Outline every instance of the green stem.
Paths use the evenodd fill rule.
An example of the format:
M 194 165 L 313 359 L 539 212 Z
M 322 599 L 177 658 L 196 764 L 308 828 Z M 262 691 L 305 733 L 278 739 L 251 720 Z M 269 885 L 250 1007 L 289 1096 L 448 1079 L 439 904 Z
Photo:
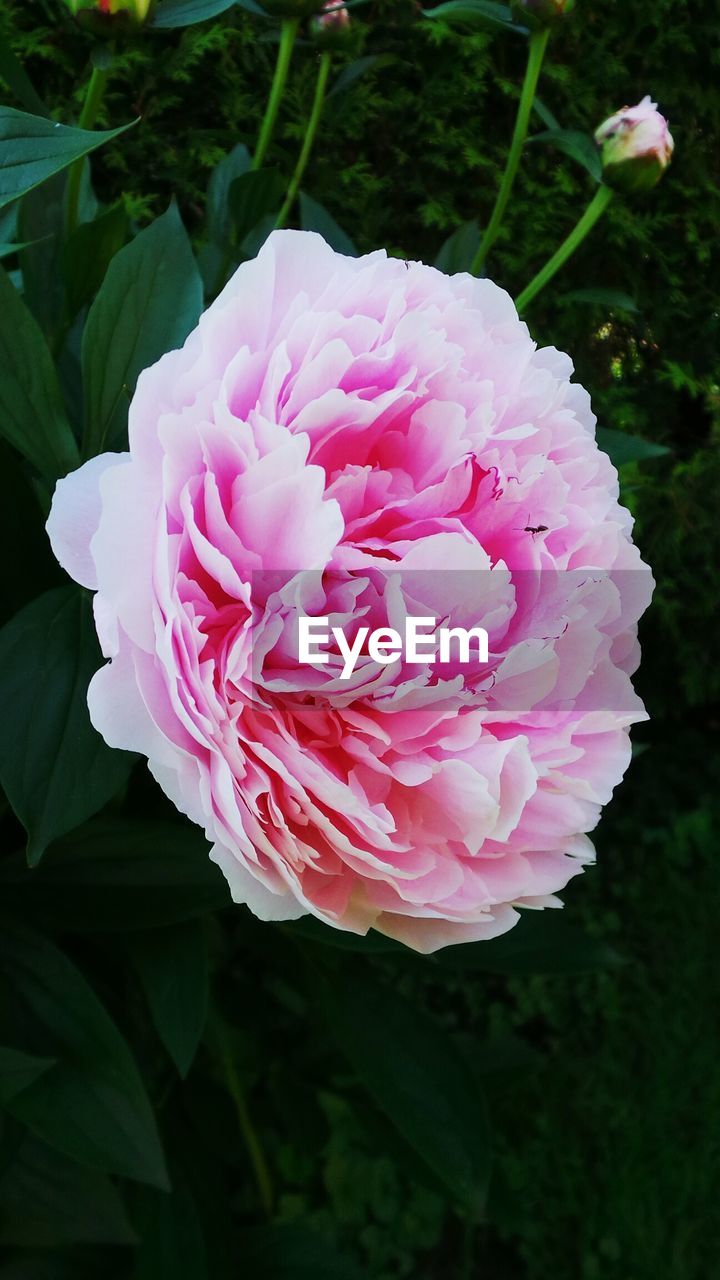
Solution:
M 576 225 L 562 244 L 517 298 L 516 303 L 518 312 L 522 313 L 539 292 L 552 278 L 574 252 L 607 208 L 614 194 L 613 190 L 608 186 L 600 185 L 595 195 Z
M 227 1087 L 234 1104 L 240 1128 L 253 1170 L 262 1205 L 267 1217 L 272 1217 L 274 1195 L 271 1177 L 261 1145 L 251 1120 L 238 1073 L 224 1036 L 220 1030 L 218 1035 L 223 1071 Z
M 321 53 L 313 103 L 299 157 L 287 191 L 286 197 L 275 224 L 276 229 L 281 228 L 285 223 L 298 192 L 310 156 L 321 117 L 331 63 L 331 53 L 326 50 Z
M 295 39 L 299 25 L 299 19 L 283 19 L 281 27 L 279 49 L 269 97 L 253 161 L 252 168 L 257 169 L 261 167 L 266 155 L 275 125 L 287 78 Z
M 489 223 L 471 267 L 472 274 L 478 275 L 499 233 L 520 162 L 523 148 L 526 140 L 535 93 L 549 35 L 550 28 L 546 27 L 530 35 L 527 65 L 513 135 L 504 173 Z
M 88 86 L 84 103 L 78 123 L 78 128 L 91 129 L 95 124 L 102 102 L 106 85 L 109 75 L 109 67 L 94 66 Z M 66 233 L 68 238 L 77 227 L 79 218 L 79 204 L 84 162 L 84 157 L 81 157 L 70 166 L 67 185 L 66 208 Z

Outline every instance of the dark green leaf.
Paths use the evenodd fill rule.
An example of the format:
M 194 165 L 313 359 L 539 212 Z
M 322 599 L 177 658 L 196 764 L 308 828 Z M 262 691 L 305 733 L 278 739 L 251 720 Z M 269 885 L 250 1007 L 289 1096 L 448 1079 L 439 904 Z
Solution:
M 0 1244 L 50 1249 L 70 1243 L 130 1245 L 136 1238 L 127 1218 L 120 1196 L 108 1177 L 86 1169 L 47 1146 L 28 1134 L 0 1179 Z
M 577 303 L 602 306 L 611 309 L 618 309 L 633 313 L 637 312 L 638 308 L 635 302 L 627 293 L 610 288 L 597 287 L 586 289 L 577 290 L 561 295 L 558 301 L 564 304 Z
M 5 986 L 14 992 L 24 1019 L 25 1032 L 58 1061 L 10 1103 L 11 1112 L 47 1144 L 88 1167 L 165 1187 L 168 1181 L 153 1112 L 129 1047 L 82 974 L 66 955 L 41 935 L 17 928 L 5 918 L 0 931 L 0 968 Z
M 16 98 L 27 111 L 42 117 L 48 117 L 50 112 L 37 93 L 21 62 L 15 54 L 9 44 L 6 36 L 1 36 L 0 41 L 0 79 L 4 81 Z
M 527 29 L 513 21 L 510 7 L 492 0 L 447 0 L 432 9 L 422 9 L 423 16 L 432 20 L 441 20 L 453 25 L 469 26 L 481 28 L 503 28 L 527 35 Z
M 437 268 L 447 274 L 469 271 L 480 244 L 482 238 L 479 224 L 474 220 L 459 226 L 444 243 L 434 263 Z
M 602 175 L 602 166 L 598 148 L 594 140 L 591 136 L 580 131 L 564 129 L 549 129 L 527 140 L 532 143 L 541 142 L 550 144 L 582 165 L 598 183 Z
M 144 1192 L 136 1217 L 141 1242 L 131 1280 L 162 1280 L 166 1277 L 176 1280 L 210 1280 L 206 1245 L 202 1224 L 194 1198 L 185 1184 L 175 1185 L 171 1196 Z M 237 1256 L 242 1259 L 242 1274 L 254 1280 L 254 1273 L 246 1267 L 244 1255 L 240 1250 Z
M 123 245 L 127 234 L 128 220 L 123 203 L 118 202 L 102 213 L 98 218 L 80 225 L 65 246 L 62 257 L 62 269 L 65 280 L 68 314 L 73 317 L 94 298 L 100 287 L 110 262 Z
M 202 284 L 189 241 L 175 204 L 112 259 L 99 292 L 89 312 L 82 343 L 82 359 L 86 406 L 85 453 L 89 457 L 105 448 L 122 447 L 126 428 L 128 402 L 140 372 L 169 350 L 180 347 L 197 322 L 203 305 Z
M 390 54 L 376 54 L 362 57 L 357 59 L 343 68 L 334 84 L 327 95 L 327 99 L 345 92 L 360 78 L 372 70 L 378 70 L 395 62 L 395 58 Z
M 364 1272 L 347 1256 L 338 1252 L 332 1241 L 302 1225 L 280 1223 L 245 1231 L 240 1236 L 238 1246 L 247 1275 L 254 1280 L 364 1280 Z
M 61 255 L 64 236 L 64 221 L 66 173 L 59 173 L 38 188 L 31 191 L 20 201 L 18 219 L 18 238 L 28 243 L 28 247 L 21 252 L 19 261 L 22 274 L 24 300 L 50 341 L 54 339 L 61 325 L 65 303 L 64 282 L 61 269 Z
M 208 998 L 208 973 L 207 950 L 204 931 L 199 922 L 191 921 L 137 936 L 132 942 L 132 955 L 159 1036 L 181 1075 L 185 1077 L 191 1066 L 204 1028 Z
M 0 107 L 0 207 L 17 198 L 65 168 L 74 161 L 123 133 L 129 125 L 106 131 L 88 131 L 59 124 L 40 116 L 33 115 L 6 107 Z
M 4 1106 L 33 1082 L 54 1064 L 54 1059 L 35 1056 L 11 1047 L 0 1045 L 0 1105 Z
M 162 0 L 157 9 L 152 25 L 162 29 L 170 29 L 192 25 L 217 16 L 231 8 L 237 0 Z
M 523 912 L 519 921 L 509 932 L 489 941 L 448 947 L 436 953 L 434 960 L 443 968 L 461 968 L 503 974 L 573 974 L 619 965 L 623 959 L 606 943 L 590 937 L 579 927 L 554 910 Z
M 300 220 L 302 230 L 318 232 L 323 237 L 328 245 L 337 252 L 349 256 L 357 257 L 358 252 L 356 247 L 350 238 L 323 206 L 301 191 L 299 198 Z
M 285 189 L 284 181 L 276 169 L 259 169 L 239 175 L 231 183 L 229 189 L 229 199 L 237 241 L 241 244 L 263 219 L 278 212 L 282 203 Z
M 231 904 L 228 886 L 218 868 L 208 857 L 209 844 L 198 827 L 178 822 L 142 821 L 118 817 L 93 821 L 52 845 L 39 868 L 30 874 L 21 855 L 0 860 L 0 900 L 5 908 L 31 917 L 37 923 L 80 932 L 140 930 L 187 920 Z
M 134 759 L 129 754 L 109 749 L 90 724 L 86 698 L 89 680 L 101 663 L 89 600 L 74 587 L 64 587 L 43 594 L 14 617 L 0 632 L 0 703 L 4 709 L 0 730 L 0 779 L 12 807 L 28 832 L 28 861 L 36 865 L 49 842 L 73 828 L 95 813 L 125 782 Z
M 0 267 L 0 364 L 3 370 L 0 385 L 0 434 L 30 462 L 47 479 L 52 481 L 78 465 L 79 457 L 76 443 L 64 410 L 61 393 L 49 351 L 39 327 L 19 296 L 5 271 Z
M 355 1072 L 392 1123 L 473 1217 L 480 1213 L 487 1186 L 490 1163 L 490 1143 L 487 1111 L 477 1083 L 451 1037 L 435 1020 L 390 989 L 368 978 L 362 970 L 333 971 L 326 979 L 328 1024 Z
M 224 247 L 230 239 L 233 227 L 229 198 L 231 186 L 234 180 L 250 171 L 252 160 L 246 144 L 237 144 L 218 164 L 213 171 L 208 187 L 206 216 L 208 236 L 212 241 Z
M 599 446 L 610 458 L 614 465 L 618 467 L 630 462 L 638 462 L 656 458 L 667 455 L 670 451 L 667 447 L 655 444 L 639 436 L 630 435 L 617 430 L 606 428 L 598 428 L 596 432 L 596 438 Z

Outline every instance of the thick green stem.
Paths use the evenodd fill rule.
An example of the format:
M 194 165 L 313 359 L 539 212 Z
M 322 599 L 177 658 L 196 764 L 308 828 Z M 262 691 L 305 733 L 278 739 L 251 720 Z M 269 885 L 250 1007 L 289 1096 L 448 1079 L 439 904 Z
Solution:
M 489 223 L 471 267 L 472 274 L 478 275 L 489 252 L 498 236 L 509 200 L 527 136 L 532 107 L 550 30 L 546 27 L 532 34 L 529 41 L 528 60 L 513 135 L 504 173 Z
M 613 197 L 614 191 L 608 186 L 600 185 L 595 195 L 576 225 L 562 244 L 518 297 L 516 301 L 518 312 L 522 313 L 539 292 L 554 276 L 581 243 L 604 212 Z
M 109 67 L 94 66 L 88 86 L 84 103 L 78 123 L 79 128 L 91 129 L 95 124 L 102 102 L 106 85 L 109 75 Z M 68 176 L 66 202 L 66 233 L 68 238 L 77 227 L 79 219 L 79 207 L 84 161 L 82 156 L 71 165 Z
M 331 63 L 331 55 L 329 51 L 323 51 L 320 57 L 317 81 L 313 103 L 300 154 L 286 194 L 285 200 L 275 224 L 276 229 L 283 227 L 297 195 L 310 156 L 321 117 Z
M 281 28 L 278 54 L 268 102 L 252 164 L 252 169 L 259 169 L 263 164 L 273 133 L 288 74 L 294 44 L 300 21 L 296 19 L 284 19 Z

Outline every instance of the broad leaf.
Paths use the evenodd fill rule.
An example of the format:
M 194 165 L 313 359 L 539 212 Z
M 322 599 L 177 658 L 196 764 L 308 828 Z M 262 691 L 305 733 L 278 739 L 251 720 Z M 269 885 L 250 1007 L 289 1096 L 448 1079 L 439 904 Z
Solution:
M 95 297 L 101 285 L 110 262 L 123 246 L 127 234 L 128 220 L 123 203 L 119 202 L 102 212 L 95 220 L 81 224 L 73 234 L 65 246 L 62 257 L 62 268 L 65 281 L 68 314 L 72 318 Z
M 510 6 L 490 0 L 447 0 L 432 9 L 422 9 L 423 16 L 432 20 L 442 20 L 449 24 L 482 28 L 501 28 L 527 35 L 527 28 L 513 21 Z
M 66 173 L 59 173 L 38 188 L 31 191 L 20 201 L 18 216 L 19 239 L 29 243 L 20 255 L 19 262 L 22 274 L 23 298 L 51 344 L 56 338 L 62 326 L 65 304 L 65 287 L 61 267 L 61 260 L 64 232 Z
M 602 166 L 598 148 L 591 136 L 580 131 L 565 129 L 549 129 L 527 140 L 531 143 L 546 143 L 550 144 L 582 165 L 598 183 L 602 175 Z
M 299 198 L 300 218 L 301 228 L 306 231 L 314 231 L 322 235 L 328 245 L 337 252 L 352 257 L 357 257 L 358 253 L 356 246 L 350 238 L 323 206 L 301 191 Z
M 223 246 L 227 244 L 233 231 L 233 219 L 230 204 L 230 188 L 235 179 L 249 172 L 252 162 L 250 152 L 245 144 L 237 144 L 217 165 L 213 171 L 208 185 L 206 217 L 208 234 L 210 239 Z
M 159 1036 L 182 1077 L 186 1076 L 192 1064 L 204 1028 L 208 1001 L 208 966 L 205 936 L 202 926 L 194 921 L 140 935 L 132 941 L 132 956 Z
M 38 1057 L 8 1046 L 0 1045 L 0 1106 L 6 1106 L 9 1102 L 37 1079 L 54 1064 L 54 1058 Z
M 0 1244 L 40 1248 L 54 1248 L 71 1243 L 129 1245 L 137 1240 L 128 1220 L 119 1194 L 107 1176 L 88 1170 L 27 1134 L 11 1162 L 0 1177 Z
M 140 372 L 173 348 L 180 347 L 197 322 L 203 305 L 202 283 L 187 236 L 175 204 L 112 259 L 99 292 L 89 312 L 82 343 L 82 363 L 85 388 L 85 456 L 91 456 L 105 449 L 124 446 L 128 404 Z
M 0 39 L 0 80 L 4 81 L 16 98 L 28 112 L 44 117 L 48 117 L 50 112 L 37 93 L 21 61 L 13 51 L 8 41 L 7 36 L 3 35 Z
M 396 59 L 390 54 L 368 55 L 357 59 L 343 68 L 334 84 L 328 93 L 326 100 L 345 92 L 360 78 L 372 70 L 378 70 L 394 63 Z
M 84 1165 L 162 1187 L 168 1185 L 165 1164 L 152 1109 L 128 1045 L 80 971 L 65 954 L 39 934 L 19 929 L 5 919 L 0 930 L 0 969 L 5 989 L 12 992 L 25 1035 L 58 1061 L 10 1103 L 11 1112 L 45 1142 Z
M 630 435 L 614 429 L 606 428 L 597 428 L 596 437 L 599 447 L 608 455 L 615 466 L 619 467 L 630 462 L 638 462 L 657 458 L 667 455 L 670 451 L 667 447 L 652 443 L 639 436 Z
M 4 709 L 0 727 L 0 779 L 14 811 L 28 832 L 28 862 L 35 866 L 49 842 L 80 824 L 102 807 L 126 780 L 135 757 L 108 748 L 90 724 L 86 698 L 89 680 L 102 662 L 94 628 L 89 600 L 74 587 L 64 587 L 43 594 L 14 617 L 0 632 L 0 703 Z
M 228 10 L 235 4 L 236 0 L 162 0 L 157 8 L 152 25 L 162 29 L 170 29 L 192 25 L 217 16 Z
M 6 908 L 47 927 L 80 933 L 142 930 L 189 920 L 231 904 L 228 886 L 218 867 L 208 857 L 209 845 L 200 829 L 188 823 L 115 818 L 95 820 L 52 845 L 39 868 L 30 875 L 21 854 L 0 860 L 0 901 Z
M 478 222 L 474 220 L 459 226 L 444 243 L 434 263 L 435 267 L 447 274 L 469 271 L 481 242 L 482 236 Z
M 233 180 L 229 188 L 229 199 L 237 242 L 242 245 L 243 241 L 268 217 L 279 212 L 285 192 L 285 183 L 277 169 L 259 169 L 242 174 Z
M 160 1280 L 165 1277 L 175 1280 L 211 1280 L 208 1252 L 202 1223 L 194 1198 L 186 1185 L 174 1179 L 173 1192 L 169 1195 L 145 1192 L 135 1215 L 141 1242 L 131 1280 Z M 244 1256 L 241 1250 L 236 1256 L 242 1259 L 242 1274 L 254 1280 L 254 1273 L 246 1268 Z
M 78 449 L 64 409 L 61 393 L 49 351 L 42 333 L 5 272 L 0 267 L 0 364 L 2 371 L 0 382 L 0 434 L 30 462 L 48 480 L 53 481 L 79 464 Z
M 123 133 L 131 125 L 124 125 L 112 130 L 90 131 L 62 125 L 41 116 L 33 115 L 7 107 L 0 107 L 0 207 L 17 198 L 45 181 L 81 157 Z
M 328 1025 L 356 1073 L 386 1116 L 474 1219 L 481 1211 L 488 1182 L 490 1162 L 490 1136 L 486 1109 L 477 1082 L 449 1034 L 433 1018 L 355 967 L 348 970 L 330 972 L 326 979 Z

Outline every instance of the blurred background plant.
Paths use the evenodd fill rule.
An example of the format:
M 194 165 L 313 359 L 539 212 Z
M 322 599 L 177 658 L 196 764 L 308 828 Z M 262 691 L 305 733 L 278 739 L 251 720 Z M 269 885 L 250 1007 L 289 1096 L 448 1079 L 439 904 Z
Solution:
M 2 816 L 0 970 L 0 1280 L 119 1279 L 215 1280 L 243 1269 L 254 1280 L 477 1277 L 502 1280 L 706 1280 L 715 1265 L 714 1205 L 720 1169 L 717 982 L 710 938 L 720 905 L 716 859 L 720 773 L 713 740 L 720 718 L 720 679 L 712 641 L 719 585 L 718 223 L 720 219 L 720 86 L 715 5 L 659 0 L 651 6 L 585 0 L 552 31 L 529 121 L 529 136 L 487 270 L 516 297 L 575 224 L 601 176 L 591 132 L 620 106 L 650 92 L 671 122 L 677 146 L 670 175 L 650 194 L 619 199 L 526 313 L 537 340 L 570 351 L 593 402 L 659 587 L 644 630 L 639 688 L 652 718 L 636 735 L 636 761 L 597 833 L 598 865 L 570 889 L 564 914 L 527 918 L 508 938 L 422 960 L 396 949 L 345 950 L 331 931 L 263 926 L 226 904 L 225 888 L 203 856 L 203 840 L 167 808 L 142 769 L 95 754 L 85 790 L 106 803 L 102 816 L 61 837 L 52 813 L 35 814 L 38 792 L 13 774 L 23 699 L 6 675 L 17 652 L 37 668 L 45 651 L 48 615 L 73 647 L 78 681 L 99 662 L 74 596 L 63 595 L 3 633 L 5 723 L 0 768 L 18 814 L 46 828 L 52 842 L 37 871 L 27 873 L 22 828 L 6 804 Z M 66 171 L 0 211 L 0 253 L 58 360 L 64 406 L 47 414 L 78 421 L 80 327 L 97 290 L 118 302 L 114 325 L 95 326 L 96 366 L 123 316 L 119 252 L 164 253 L 175 271 L 193 262 L 177 213 L 163 214 L 174 196 L 211 297 L 239 257 L 250 255 L 279 214 L 294 170 L 299 192 L 283 220 L 319 230 L 346 252 L 377 248 L 458 270 L 475 259 L 505 168 L 529 46 L 503 7 L 470 0 L 420 8 L 410 0 L 353 3 L 318 93 L 323 56 L 302 26 L 286 34 L 287 80 L 260 178 L 248 179 L 278 57 L 278 24 L 223 0 L 168 0 L 140 16 L 157 25 L 115 22 L 112 54 L 57 0 L 6 0 L 0 15 L 0 75 L 9 107 L 112 131 L 142 120 L 92 152 L 92 195 L 82 149 L 75 159 L 78 229 L 67 239 Z M 60 429 L 51 463 L 0 444 L 2 545 L 19 549 L 4 563 L 3 622 L 44 591 L 63 586 L 46 544 L 39 507 L 84 442 Z M 191 318 L 200 284 L 174 299 L 174 316 L 152 316 L 158 342 Z M 3 361 L 12 362 L 25 341 L 10 294 L 4 294 Z M 351 1026 L 337 1008 L 339 983 L 353 998 Z M 78 769 L 88 744 L 73 721 Z M 302 155 L 315 103 L 314 146 Z M 436 1120 L 451 1140 L 433 1143 Z

